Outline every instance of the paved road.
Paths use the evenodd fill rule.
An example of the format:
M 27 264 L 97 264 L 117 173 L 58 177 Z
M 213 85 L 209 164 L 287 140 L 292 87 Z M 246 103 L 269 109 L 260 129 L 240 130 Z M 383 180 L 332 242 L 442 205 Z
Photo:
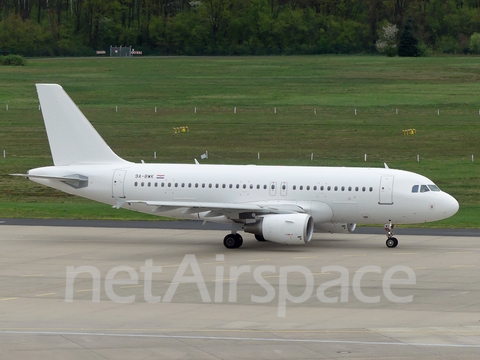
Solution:
M 35 226 L 0 226 L 0 358 L 21 360 L 45 358 L 78 359 L 304 359 L 478 359 L 480 355 L 480 239 L 472 236 L 402 235 L 397 249 L 386 249 L 383 234 L 315 234 L 312 242 L 302 247 L 258 242 L 248 233 L 241 249 L 226 250 L 221 243 L 225 230 L 165 229 L 127 228 L 123 222 L 109 227 Z M 387 296 L 385 281 L 388 271 L 403 266 L 393 279 L 409 281 L 391 284 L 392 294 L 412 301 L 400 304 Z M 145 268 L 160 270 L 159 265 L 163 270 L 153 273 L 149 282 Z M 411 279 L 405 269 L 411 269 L 415 282 Z M 341 283 L 341 270 L 348 275 Z M 355 279 L 360 279 L 357 287 L 353 286 Z M 107 282 L 110 277 L 119 283 Z
M 217 230 L 230 231 L 230 226 L 226 224 L 205 223 L 204 225 L 202 221 L 187 220 L 177 221 L 123 221 L 101 220 L 79 220 L 57 219 L 0 219 L 0 225 L 40 226 L 89 227 L 118 228 L 166 229 L 205 230 Z M 463 236 L 480 237 L 480 229 L 435 229 L 413 228 L 403 228 L 400 226 L 394 230 L 399 236 L 403 235 L 448 236 Z M 363 234 L 385 234 L 383 228 L 377 227 L 357 227 L 354 233 Z

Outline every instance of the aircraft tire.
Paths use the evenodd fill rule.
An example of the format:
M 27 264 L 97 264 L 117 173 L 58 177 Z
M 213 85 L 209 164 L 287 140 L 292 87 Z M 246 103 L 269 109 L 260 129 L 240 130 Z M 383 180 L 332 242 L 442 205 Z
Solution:
M 398 240 L 396 238 L 392 237 L 390 238 L 388 238 L 386 242 L 386 246 L 390 248 L 395 248 L 398 244 Z
M 243 238 L 238 234 L 228 234 L 224 239 L 223 241 L 224 245 L 227 249 L 232 249 L 239 248 L 243 243 Z

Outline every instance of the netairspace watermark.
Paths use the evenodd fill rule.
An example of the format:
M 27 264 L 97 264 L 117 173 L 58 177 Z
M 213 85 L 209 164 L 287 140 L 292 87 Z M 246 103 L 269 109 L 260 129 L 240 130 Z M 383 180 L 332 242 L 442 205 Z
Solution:
M 264 296 L 250 295 L 251 303 L 263 304 L 277 302 L 277 317 L 286 317 L 287 304 L 302 304 L 309 300 L 315 295 L 320 302 L 328 304 L 349 302 L 350 288 L 357 300 L 369 304 L 379 303 L 382 295 L 368 296 L 363 293 L 361 283 L 365 274 L 372 273 L 382 274 L 382 267 L 371 265 L 362 267 L 355 272 L 350 286 L 350 272 L 346 267 L 335 265 L 321 267 L 321 273 L 338 273 L 339 277 L 322 283 L 315 289 L 314 278 L 313 274 L 307 267 L 299 265 L 278 267 L 271 265 L 263 265 L 253 268 L 249 265 L 235 266 L 230 266 L 227 275 L 225 266 L 219 264 L 225 260 L 224 255 L 216 255 L 216 261 L 220 263 L 216 266 L 213 302 L 218 303 L 224 303 L 224 288 L 228 287 L 228 303 L 236 303 L 238 282 L 240 276 L 251 275 L 255 281 L 265 292 Z M 185 284 L 196 284 L 203 303 L 212 303 L 212 298 L 195 255 L 185 255 L 166 292 L 163 296 L 154 296 L 152 287 L 154 274 L 162 273 L 162 266 L 154 266 L 152 259 L 146 260 L 140 271 L 143 275 L 144 300 L 149 303 L 171 303 L 179 286 Z M 109 270 L 104 281 L 105 293 L 110 300 L 119 303 L 131 303 L 135 301 L 137 295 L 120 296 L 115 293 L 114 286 L 132 286 L 139 285 L 139 275 L 133 267 L 121 265 Z M 382 291 L 385 298 L 392 303 L 409 303 L 413 301 L 413 295 L 405 296 L 398 296 L 393 293 L 392 286 L 397 285 L 416 285 L 416 273 L 408 266 L 394 266 L 385 271 L 382 282 Z M 100 271 L 93 265 L 75 267 L 69 265 L 66 270 L 66 285 L 65 302 L 73 302 L 74 296 L 74 282 L 77 275 L 81 273 L 91 273 L 93 283 L 92 302 L 100 302 L 101 276 Z M 289 293 L 288 278 L 296 274 L 293 286 L 299 287 L 298 275 L 304 278 L 305 288 L 301 295 Z M 327 289 L 340 287 L 339 296 L 326 296 Z M 278 280 L 277 290 L 266 278 L 275 276 Z M 115 278 L 121 272 L 127 273 L 129 278 Z

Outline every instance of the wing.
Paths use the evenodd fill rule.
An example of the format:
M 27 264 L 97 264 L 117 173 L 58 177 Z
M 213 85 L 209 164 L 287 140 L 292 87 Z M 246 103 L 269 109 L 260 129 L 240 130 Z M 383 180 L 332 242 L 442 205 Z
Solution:
M 204 217 L 214 217 L 224 215 L 229 218 L 234 219 L 239 219 L 246 218 L 253 213 L 262 215 L 269 214 L 305 213 L 305 211 L 302 207 L 294 203 L 280 202 L 266 202 L 244 203 L 216 203 L 189 201 L 158 201 L 136 200 L 127 200 L 117 198 L 117 204 L 113 207 L 118 208 L 122 207 L 125 203 L 132 204 L 144 204 L 152 207 L 152 212 L 160 212 L 174 210 L 184 208 L 182 213 L 187 214 L 192 214 L 208 212 Z

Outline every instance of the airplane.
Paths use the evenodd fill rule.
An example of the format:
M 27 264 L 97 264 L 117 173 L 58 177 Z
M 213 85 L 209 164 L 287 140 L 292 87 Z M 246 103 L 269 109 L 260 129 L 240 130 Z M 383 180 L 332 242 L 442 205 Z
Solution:
M 394 225 L 430 222 L 450 217 L 458 211 L 459 205 L 455 198 L 439 189 L 430 179 L 412 172 L 391 169 L 386 165 L 381 168 L 223 165 L 196 164 L 150 164 L 129 162 L 116 155 L 106 143 L 61 86 L 57 84 L 37 84 L 36 86 L 54 165 L 29 170 L 26 174 L 12 174 L 61 191 L 110 205 L 115 208 L 124 208 L 150 214 L 176 218 L 231 224 L 231 232 L 222 240 L 227 249 L 239 248 L 244 242 L 238 231 L 254 234 L 257 240 L 285 244 L 305 244 L 311 241 L 314 230 L 335 233 L 352 233 L 357 224 L 385 224 L 387 248 L 395 248 L 399 242 L 393 235 Z

